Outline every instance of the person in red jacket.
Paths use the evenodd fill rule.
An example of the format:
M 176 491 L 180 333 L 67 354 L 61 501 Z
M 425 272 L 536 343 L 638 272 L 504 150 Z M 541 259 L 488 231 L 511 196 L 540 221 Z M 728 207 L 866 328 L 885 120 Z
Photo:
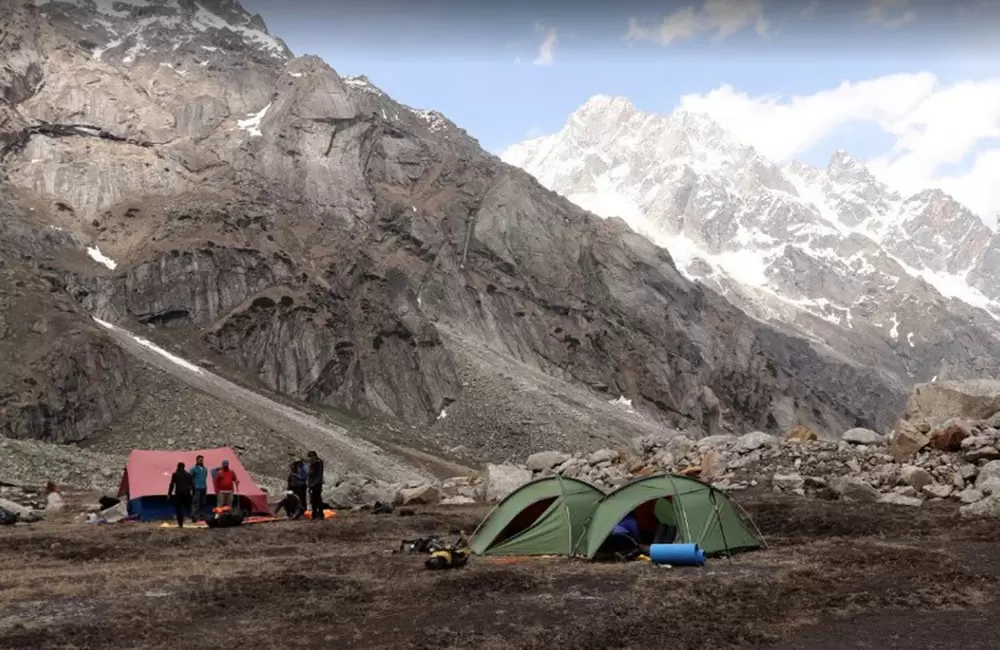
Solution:
M 214 472 L 214 485 L 217 497 L 217 507 L 233 506 L 233 501 L 234 491 L 239 490 L 239 480 L 234 471 L 230 469 L 228 460 L 222 460 L 222 466 Z

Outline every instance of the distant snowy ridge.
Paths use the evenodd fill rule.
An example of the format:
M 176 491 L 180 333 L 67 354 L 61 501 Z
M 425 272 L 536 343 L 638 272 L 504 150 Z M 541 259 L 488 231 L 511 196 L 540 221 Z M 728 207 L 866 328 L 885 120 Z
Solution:
M 558 133 L 522 142 L 501 153 L 501 159 L 533 174 L 544 185 L 600 216 L 622 218 L 635 230 L 668 250 L 683 274 L 712 285 L 760 319 L 784 321 L 796 320 L 795 312 L 804 312 L 850 330 L 861 319 L 881 328 L 888 340 L 898 340 L 898 332 L 887 316 L 863 316 L 877 294 L 921 293 L 927 285 L 942 297 L 959 300 L 996 318 L 1000 313 L 1000 240 L 976 216 L 941 191 L 927 191 L 905 198 L 885 187 L 859 162 L 842 151 L 835 152 L 824 170 L 796 163 L 780 168 L 731 135 L 706 116 L 680 111 L 668 116 L 643 113 L 623 98 L 598 95 L 576 110 Z

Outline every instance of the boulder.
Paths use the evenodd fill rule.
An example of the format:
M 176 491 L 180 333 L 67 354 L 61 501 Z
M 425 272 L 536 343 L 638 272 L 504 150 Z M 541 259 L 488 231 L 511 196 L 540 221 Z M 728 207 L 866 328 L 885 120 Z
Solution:
M 428 484 L 424 484 L 416 487 L 405 487 L 398 490 L 393 501 L 397 505 L 431 505 L 440 502 L 442 497 L 441 491 L 436 485 Z
M 554 451 L 546 451 L 533 454 L 529 456 L 526 462 L 526 467 L 533 472 L 540 472 L 553 469 L 571 458 L 570 454 Z
M 882 437 L 876 432 L 866 428 L 858 427 L 846 431 L 842 436 L 842 440 L 853 445 L 861 445 L 865 446 L 878 444 L 882 441 Z
M 514 465 L 507 465 L 487 464 L 485 472 L 485 479 L 482 485 L 484 500 L 491 502 L 501 500 L 522 485 L 530 481 L 532 477 L 531 471 Z
M 772 435 L 759 431 L 755 431 L 739 437 L 734 445 L 734 451 L 741 454 L 751 452 L 766 447 L 771 447 L 776 446 L 778 440 Z
M 732 444 L 737 441 L 737 436 L 729 434 L 719 434 L 705 437 L 696 441 L 697 448 L 701 450 L 710 449 L 722 449 Z
M 992 460 L 981 467 L 976 478 L 976 488 L 980 490 L 982 485 L 991 479 L 1000 479 L 1000 460 Z
M 909 422 L 905 420 L 899 420 L 890 438 L 889 447 L 890 453 L 897 462 L 902 462 L 912 458 L 929 443 L 928 437 L 921 433 Z
M 960 515 L 967 518 L 986 517 L 1000 517 L 1000 495 L 992 495 L 981 499 L 961 507 L 959 510 Z
M 977 481 L 976 485 L 976 489 L 986 494 L 1000 494 L 1000 478 L 994 477 L 990 477 L 983 481 Z
M 440 486 L 442 498 L 446 499 L 454 497 L 465 497 L 474 499 L 482 479 L 475 477 L 458 476 L 447 479 Z
M 912 465 L 904 465 L 900 470 L 899 475 L 900 479 L 903 483 L 912 487 L 919 491 L 925 486 L 934 483 L 934 478 L 929 472 L 919 467 Z
M 962 418 L 972 420 L 982 420 L 990 418 L 1000 410 L 1000 380 L 943 381 L 916 385 L 910 394 L 904 416 L 908 420 L 922 419 L 935 426 L 944 426 L 947 421 L 953 418 Z
M 791 491 L 803 488 L 805 484 L 805 479 L 799 474 L 793 473 L 791 474 L 775 474 L 772 478 L 772 483 L 775 489 L 786 491 Z
M 952 493 L 952 486 L 944 484 L 931 483 L 933 484 L 925 485 L 922 489 L 923 493 L 931 497 L 938 498 L 948 498 Z
M 803 425 L 797 425 L 789 431 L 785 440 L 797 442 L 805 442 L 818 440 L 818 436 L 814 431 Z
M 848 501 L 869 502 L 874 502 L 878 500 L 880 495 L 878 491 L 866 482 L 856 477 L 850 476 L 839 477 L 831 483 L 831 489 L 843 499 Z
M 620 455 L 619 452 L 609 449 L 604 449 L 593 452 L 586 461 L 594 465 L 604 462 L 612 462 L 617 461 Z
M 964 459 L 971 463 L 977 463 L 984 460 L 989 461 L 994 461 L 1000 459 L 1000 451 L 994 445 L 987 445 L 967 451 L 964 455 Z
M 912 507 L 917 507 L 921 506 L 923 502 L 920 498 L 902 495 L 895 493 L 889 493 L 878 498 L 878 502 L 888 504 Z
M 958 424 L 954 424 L 946 428 L 935 431 L 931 433 L 928 445 L 940 451 L 951 452 L 959 451 L 962 447 L 962 443 L 965 439 L 969 438 L 971 434 L 968 428 Z
M 392 502 L 397 492 L 397 486 L 363 476 L 351 474 L 343 477 L 332 490 L 325 491 L 324 500 L 341 507 L 371 505 L 377 502 Z
M 726 462 L 722 454 L 717 451 L 710 449 L 703 454 L 701 460 L 701 478 L 707 481 L 711 481 L 721 476 L 725 469 Z
M 985 495 L 980 491 L 974 488 L 967 488 L 958 493 L 958 497 L 961 503 L 966 504 L 974 503 L 984 498 Z

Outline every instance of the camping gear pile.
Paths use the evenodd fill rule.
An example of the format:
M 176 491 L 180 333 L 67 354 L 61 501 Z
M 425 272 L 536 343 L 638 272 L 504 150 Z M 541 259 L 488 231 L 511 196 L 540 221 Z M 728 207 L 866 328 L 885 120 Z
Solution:
M 244 510 L 238 507 L 223 506 L 214 508 L 210 516 L 206 518 L 206 523 L 209 528 L 224 528 L 242 525 L 247 516 Z
M 454 544 L 447 544 L 436 536 L 402 541 L 399 549 L 393 553 L 412 553 L 429 554 L 430 556 L 425 562 L 425 568 L 432 570 L 440 570 L 464 567 L 467 563 L 470 553 L 462 535 Z

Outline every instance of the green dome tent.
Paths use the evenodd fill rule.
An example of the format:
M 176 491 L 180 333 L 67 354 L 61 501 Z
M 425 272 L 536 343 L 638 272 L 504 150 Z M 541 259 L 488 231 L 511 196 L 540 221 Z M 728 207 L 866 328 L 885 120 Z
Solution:
M 585 532 L 587 521 L 591 518 L 597 505 L 606 494 L 598 488 L 581 480 L 565 477 L 553 476 L 535 480 L 525 484 L 510 494 L 493 509 L 476 530 L 468 547 L 476 555 L 500 555 L 517 556 L 540 555 L 574 555 Z
M 607 494 L 597 506 L 587 526 L 586 534 L 578 546 L 578 552 L 588 558 L 593 558 L 618 522 L 630 513 L 644 506 L 652 506 L 657 521 L 677 526 L 678 532 L 675 543 L 697 543 L 707 555 L 762 548 L 763 541 L 753 525 L 741 515 L 736 506 L 724 492 L 704 482 L 687 477 L 669 474 L 659 474 L 635 480 Z

